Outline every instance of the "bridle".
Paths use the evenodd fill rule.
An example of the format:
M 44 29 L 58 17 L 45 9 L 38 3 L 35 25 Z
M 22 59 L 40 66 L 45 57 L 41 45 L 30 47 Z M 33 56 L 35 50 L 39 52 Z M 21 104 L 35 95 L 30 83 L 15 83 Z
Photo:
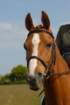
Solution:
M 50 64 L 47 64 L 44 62 L 45 61 L 40 58 L 36 56 L 30 56 L 27 60 L 27 66 L 29 66 L 29 61 L 32 59 L 36 59 L 42 63 L 45 68 L 46 69 L 48 69 L 44 71 L 47 71 L 42 75 L 44 76 L 48 77 L 46 76 L 50 75 L 51 72 L 50 71 L 51 66 L 54 64 L 55 64 L 55 58 L 56 60 L 55 55 L 56 55 L 55 52 L 55 44 L 52 44 L 51 47 L 51 58 L 52 58 L 49 63 Z M 52 38 L 54 38 L 52 33 L 48 31 L 45 29 L 40 29 L 36 28 L 36 29 L 29 32 L 28 36 L 32 34 L 32 33 L 36 33 L 45 32 L 49 34 Z
M 56 60 L 56 47 L 55 43 L 53 43 L 51 49 L 51 58 L 50 56 L 51 59 L 49 63 L 50 64 L 47 64 L 44 62 L 45 61 L 40 58 L 36 56 L 30 56 L 27 60 L 27 66 L 29 66 L 29 61 L 32 59 L 36 59 L 42 63 L 46 70 L 45 69 L 46 72 L 42 75 L 48 79 L 51 77 L 56 76 L 61 76 L 67 74 L 69 74 L 70 72 L 69 70 L 65 72 L 57 73 L 53 73 L 53 71 L 51 71 L 51 67 L 55 64 Z M 28 36 L 33 33 L 37 33 L 44 32 L 48 33 L 52 38 L 54 38 L 52 33 L 48 31 L 45 29 L 39 29 L 37 28 L 29 32 Z

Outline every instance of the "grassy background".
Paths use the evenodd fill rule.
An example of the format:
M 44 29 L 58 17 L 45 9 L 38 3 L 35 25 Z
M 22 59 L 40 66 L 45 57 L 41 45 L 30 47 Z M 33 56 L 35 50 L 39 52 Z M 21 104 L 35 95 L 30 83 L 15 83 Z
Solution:
M 35 90 L 35 92 L 29 89 L 30 88 L 26 85 L 4 85 L 0 86 L 0 105 L 40 105 L 40 100 L 38 94 L 39 96 L 39 92 L 36 92 Z

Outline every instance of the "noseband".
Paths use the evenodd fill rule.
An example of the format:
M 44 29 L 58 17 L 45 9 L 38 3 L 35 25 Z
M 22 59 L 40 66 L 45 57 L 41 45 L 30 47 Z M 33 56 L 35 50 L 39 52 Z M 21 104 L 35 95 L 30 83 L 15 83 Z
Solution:
M 56 46 L 54 42 L 52 45 L 51 54 L 51 58 L 50 56 L 51 59 L 49 64 L 47 64 L 44 62 L 45 61 L 40 58 L 36 56 L 30 56 L 27 60 L 27 65 L 29 68 L 29 61 L 32 59 L 36 59 L 41 62 L 43 66 L 44 66 L 46 70 L 45 69 L 46 72 L 42 75 L 48 79 L 53 76 L 59 76 L 67 74 L 69 74 L 70 72 L 69 70 L 65 72 L 57 73 L 53 73 L 51 70 L 51 66 L 55 64 L 56 60 Z M 28 36 L 33 33 L 45 32 L 49 34 L 52 38 L 54 38 L 52 33 L 51 33 L 48 31 L 44 29 L 37 29 L 39 28 L 36 29 L 29 32 Z

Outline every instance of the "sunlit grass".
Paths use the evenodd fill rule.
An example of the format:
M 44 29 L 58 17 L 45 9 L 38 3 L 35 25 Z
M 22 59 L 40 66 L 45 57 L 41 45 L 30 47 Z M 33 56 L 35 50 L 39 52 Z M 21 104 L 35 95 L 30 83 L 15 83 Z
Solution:
M 29 89 L 30 88 L 26 85 L 2 85 L 4 86 L 0 86 L 0 105 L 40 105 L 40 101 L 39 103 L 40 99 L 39 101 L 39 95 L 38 97 L 39 92 L 35 92 Z

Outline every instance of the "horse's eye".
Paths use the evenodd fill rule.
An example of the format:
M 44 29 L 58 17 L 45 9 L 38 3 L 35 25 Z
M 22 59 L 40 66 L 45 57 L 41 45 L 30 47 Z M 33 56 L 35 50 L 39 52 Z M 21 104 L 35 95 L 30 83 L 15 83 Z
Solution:
M 48 44 L 47 43 L 46 48 L 50 48 L 52 45 L 53 44 Z

